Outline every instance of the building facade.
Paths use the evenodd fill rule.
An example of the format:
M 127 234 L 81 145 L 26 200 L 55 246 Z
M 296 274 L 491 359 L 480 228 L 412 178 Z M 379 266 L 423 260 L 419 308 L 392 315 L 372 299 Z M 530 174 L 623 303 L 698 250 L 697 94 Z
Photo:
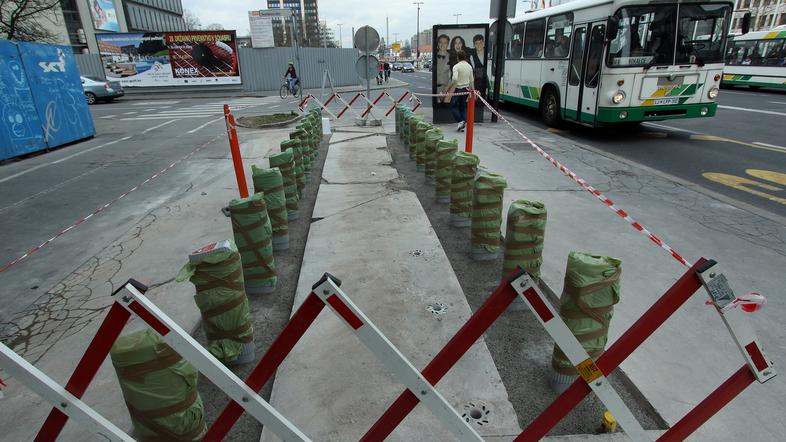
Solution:
M 412 49 L 413 56 L 417 53 L 417 49 L 419 46 L 421 57 L 425 54 L 431 55 L 432 47 L 432 36 L 433 34 L 432 29 L 427 29 L 422 31 L 418 34 L 413 35 L 410 40 L 410 45 Z
M 745 12 L 751 12 L 751 31 L 759 31 L 768 30 L 786 24 L 786 0 L 735 0 L 735 10 L 731 28 L 731 33 L 739 33 L 741 30 L 741 24 L 742 18 Z
M 327 48 L 334 48 L 338 47 L 336 40 L 334 31 L 330 28 L 328 26 L 326 21 L 321 21 L 319 26 L 320 38 L 320 46 Z
M 318 17 L 318 9 L 317 0 L 267 0 L 268 9 L 290 9 L 294 11 L 294 15 L 297 28 L 298 40 L 300 46 L 307 47 L 317 47 L 323 45 L 320 36 L 320 25 Z M 293 42 L 289 19 L 273 18 L 273 24 L 274 42 L 276 47 L 285 46 L 291 46 Z

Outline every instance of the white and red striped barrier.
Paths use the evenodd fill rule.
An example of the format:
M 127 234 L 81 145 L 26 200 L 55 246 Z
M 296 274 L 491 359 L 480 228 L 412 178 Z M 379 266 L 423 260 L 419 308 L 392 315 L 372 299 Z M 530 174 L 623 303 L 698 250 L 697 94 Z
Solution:
M 381 109 L 385 111 L 384 116 L 387 117 L 395 110 L 395 106 L 406 98 L 413 100 L 413 94 L 408 90 L 403 93 L 398 99 L 394 99 L 387 90 L 383 90 L 373 101 L 362 92 L 357 92 L 348 102 L 338 93 L 332 93 L 324 103 L 314 96 L 310 94 L 304 97 L 298 105 L 298 109 L 302 112 L 306 111 L 307 104 L 311 101 L 316 102 L 321 110 L 326 112 L 334 119 L 340 119 L 349 112 L 353 114 L 356 118 L 363 119 L 369 116 L 374 109 L 381 106 L 380 101 L 386 97 L 392 102 L 392 107 Z M 365 101 L 367 106 L 360 112 L 353 107 L 358 100 Z M 343 106 L 337 109 L 330 109 L 329 106 L 333 103 L 339 103 Z M 420 108 L 422 102 L 416 97 L 414 97 L 416 104 L 414 109 Z

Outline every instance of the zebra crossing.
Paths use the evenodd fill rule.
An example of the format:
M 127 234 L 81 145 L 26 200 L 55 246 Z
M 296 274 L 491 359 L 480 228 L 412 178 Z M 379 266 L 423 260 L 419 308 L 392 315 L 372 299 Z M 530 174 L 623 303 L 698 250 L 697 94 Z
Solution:
M 168 106 L 160 109 L 156 112 L 146 113 L 137 113 L 119 119 L 123 121 L 156 120 L 164 120 L 194 118 L 201 118 L 222 115 L 224 104 L 228 104 L 233 112 L 262 105 L 268 103 L 272 98 L 278 101 L 278 97 L 248 97 L 216 102 L 197 104 L 188 107 Z

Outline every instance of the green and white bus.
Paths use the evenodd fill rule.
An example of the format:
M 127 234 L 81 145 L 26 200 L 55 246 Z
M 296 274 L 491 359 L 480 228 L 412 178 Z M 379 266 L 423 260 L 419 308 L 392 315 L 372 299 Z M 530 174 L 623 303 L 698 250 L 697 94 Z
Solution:
M 543 120 L 551 126 L 565 120 L 591 126 L 599 126 L 620 123 L 714 116 L 724 62 L 724 54 L 733 8 L 732 1 L 636 0 L 576 0 L 561 5 L 526 13 L 512 21 L 513 37 L 508 46 L 500 99 L 540 109 Z
M 752 32 L 740 36 L 736 36 L 729 42 L 722 84 L 731 86 L 742 85 L 755 89 L 762 87 L 782 89 L 786 89 L 786 25 L 782 25 L 770 31 Z

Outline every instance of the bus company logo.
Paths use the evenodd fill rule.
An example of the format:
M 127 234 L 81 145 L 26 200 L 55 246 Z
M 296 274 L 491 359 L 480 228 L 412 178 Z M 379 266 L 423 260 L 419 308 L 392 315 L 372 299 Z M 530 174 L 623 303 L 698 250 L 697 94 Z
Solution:
M 661 85 L 657 86 L 657 92 L 663 92 L 663 94 L 667 94 L 678 87 L 680 85 L 674 84 L 670 84 L 666 85 Z

